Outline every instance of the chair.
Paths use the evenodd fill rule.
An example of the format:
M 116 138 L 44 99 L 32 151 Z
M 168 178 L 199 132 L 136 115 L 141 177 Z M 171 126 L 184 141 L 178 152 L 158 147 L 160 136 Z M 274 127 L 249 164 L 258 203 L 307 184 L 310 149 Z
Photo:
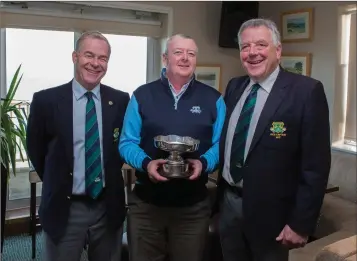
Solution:
M 30 231 L 32 247 L 32 259 L 35 259 L 36 255 L 36 222 L 37 218 L 36 203 L 36 187 L 37 183 L 42 182 L 37 173 L 31 166 L 30 168 L 29 174 L 30 190 Z
M 124 181 L 125 190 L 126 198 L 126 202 L 127 208 L 130 203 L 130 197 L 132 194 L 132 190 L 135 183 L 136 178 L 135 177 L 135 169 L 134 169 L 125 163 L 122 168 L 122 170 Z M 122 246 L 122 261 L 129 261 L 130 259 L 130 252 L 129 245 L 130 237 L 128 231 L 127 231 L 123 233 Z M 126 221 L 128 223 L 128 218 Z M 127 223 L 127 228 L 128 226 L 128 224 Z

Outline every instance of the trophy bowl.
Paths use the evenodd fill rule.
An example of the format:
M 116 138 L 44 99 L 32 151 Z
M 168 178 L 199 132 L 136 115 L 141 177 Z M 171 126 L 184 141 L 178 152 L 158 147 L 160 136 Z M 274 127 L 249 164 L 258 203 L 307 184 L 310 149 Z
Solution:
M 167 135 L 168 136 L 159 135 L 154 138 L 155 147 L 162 150 L 170 153 L 169 157 L 165 159 L 168 161 L 160 168 L 159 173 L 163 176 L 167 178 L 185 178 L 190 176 L 189 168 L 189 164 L 182 158 L 181 153 L 188 153 L 197 151 L 199 146 L 200 141 L 187 136 Z

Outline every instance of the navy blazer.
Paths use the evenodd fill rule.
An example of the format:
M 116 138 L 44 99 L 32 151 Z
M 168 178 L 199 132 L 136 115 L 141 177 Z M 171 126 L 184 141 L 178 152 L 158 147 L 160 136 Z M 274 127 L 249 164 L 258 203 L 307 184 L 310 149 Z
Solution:
M 64 233 L 68 219 L 73 180 L 73 104 L 72 81 L 64 85 L 40 91 L 34 94 L 30 109 L 27 131 L 27 147 L 30 160 L 43 183 L 41 202 L 39 211 L 40 221 L 44 230 L 48 233 L 54 242 L 58 241 Z M 125 204 L 124 183 L 121 171 L 123 163 L 118 152 L 118 140 L 113 137 L 116 127 L 121 131 L 125 112 L 130 98 L 129 94 L 101 84 L 100 88 L 102 109 L 103 161 L 105 172 L 106 195 L 108 224 L 113 230 L 119 228 L 125 219 L 126 211 Z
M 312 235 L 318 219 L 327 184 L 330 169 L 331 159 L 329 113 L 327 101 L 322 83 L 314 79 L 285 71 L 281 69 L 261 113 L 243 169 L 243 214 L 245 218 L 245 227 L 247 235 L 263 243 L 276 238 L 287 223 L 295 232 L 305 235 Z M 220 170 L 218 180 L 218 206 L 222 195 L 223 187 L 222 168 L 223 170 L 225 144 L 229 120 L 236 105 L 245 88 L 249 83 L 249 76 L 232 78 L 228 84 L 225 95 L 227 110 L 226 118 L 220 141 Z M 279 134 L 274 128 L 279 122 L 284 124 L 285 131 Z

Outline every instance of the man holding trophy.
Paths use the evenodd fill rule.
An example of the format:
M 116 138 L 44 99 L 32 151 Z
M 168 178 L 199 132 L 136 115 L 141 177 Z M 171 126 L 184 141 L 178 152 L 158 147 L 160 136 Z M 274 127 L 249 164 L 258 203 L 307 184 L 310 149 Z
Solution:
M 165 67 L 162 72 L 160 79 L 144 85 L 135 90 L 129 103 L 126 113 L 119 145 L 119 151 L 123 159 L 136 170 L 136 182 L 128 215 L 128 231 L 130 235 L 131 261 L 144 261 L 148 260 L 164 261 L 169 257 L 171 261 L 200 261 L 202 256 L 207 237 L 211 208 L 207 193 L 206 185 L 208 178 L 208 174 L 215 170 L 219 161 L 219 141 L 226 111 L 226 107 L 222 96 L 217 90 L 196 80 L 194 74 L 196 67 L 196 58 L 198 50 L 195 42 L 192 38 L 182 35 L 175 35 L 168 39 L 163 59 Z

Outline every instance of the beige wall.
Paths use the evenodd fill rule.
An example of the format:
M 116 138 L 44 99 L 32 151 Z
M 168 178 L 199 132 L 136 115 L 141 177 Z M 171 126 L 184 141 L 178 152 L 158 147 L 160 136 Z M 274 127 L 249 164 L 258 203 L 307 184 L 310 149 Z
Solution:
M 226 88 L 228 81 L 233 77 L 244 74 L 239 57 L 239 50 L 235 49 L 219 48 L 218 43 L 219 30 L 221 11 L 221 2 L 165 2 L 174 8 L 174 33 L 184 33 L 190 35 L 195 38 L 199 48 L 198 63 L 207 63 L 220 64 L 222 67 L 222 90 Z
M 335 193 L 335 195 L 353 202 L 357 203 L 357 191 L 356 189 L 357 185 L 356 168 L 357 164 L 357 160 L 356 155 L 349 153 L 342 152 L 338 151 L 332 151 L 332 159 L 330 175 L 329 181 L 331 184 L 336 185 L 340 187 L 339 191 Z
M 260 2 L 260 16 L 273 19 L 280 27 L 280 13 L 284 11 L 312 7 L 315 9 L 314 40 L 308 43 L 292 43 L 283 45 L 283 50 L 287 52 L 312 52 L 312 77 L 316 78 L 322 81 L 324 85 L 329 105 L 331 110 L 333 103 L 335 80 L 335 63 L 337 56 L 337 2 Z M 174 14 L 174 33 L 182 33 L 187 34 L 195 38 L 199 47 L 199 52 L 198 63 L 222 64 L 222 84 L 224 89 L 230 78 L 244 74 L 239 58 L 239 51 L 233 49 L 219 48 L 218 41 L 221 6 L 221 2 L 184 2 L 176 1 L 170 2 L 164 1 L 162 2 L 145 2 L 145 4 L 152 4 L 172 7 Z
M 220 20 L 221 2 L 205 2 L 201 1 L 197 2 L 182 2 L 178 1 L 168 2 L 145 2 L 145 4 L 152 4 L 164 6 L 168 6 L 173 8 L 174 18 L 173 33 L 181 33 L 189 35 L 195 39 L 199 48 L 198 63 L 203 64 L 218 64 L 222 66 L 222 79 L 221 84 L 224 91 L 228 82 L 233 77 L 244 74 L 239 58 L 239 53 L 238 49 L 232 49 L 220 48 L 218 45 L 218 40 Z
M 310 52 L 312 55 L 312 61 L 311 76 L 321 81 L 324 85 L 330 111 L 330 120 L 332 120 L 333 101 L 335 89 L 335 73 L 337 60 L 338 40 L 338 6 L 339 2 L 260 2 L 260 16 L 274 20 L 280 28 L 281 25 L 280 20 L 280 14 L 285 11 L 295 10 L 305 8 L 314 7 L 314 34 L 312 42 L 300 43 L 283 43 L 283 52 Z

